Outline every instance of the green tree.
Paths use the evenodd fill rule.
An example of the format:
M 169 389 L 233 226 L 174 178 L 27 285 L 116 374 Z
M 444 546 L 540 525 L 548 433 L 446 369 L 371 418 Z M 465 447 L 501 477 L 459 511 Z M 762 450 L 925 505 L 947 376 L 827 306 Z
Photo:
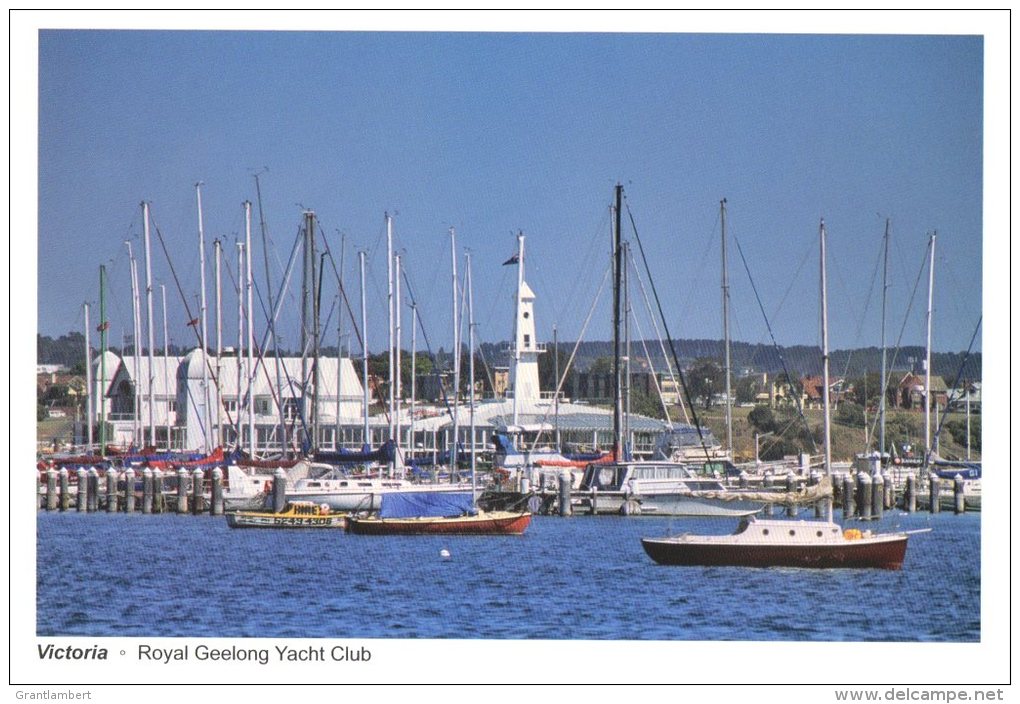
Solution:
M 856 403 L 849 401 L 843 401 L 839 406 L 836 415 L 835 422 L 847 426 L 861 428 L 865 426 L 865 420 L 864 407 Z
M 548 345 L 546 353 L 538 355 L 538 364 L 539 382 L 542 389 L 552 392 L 557 388 L 558 379 L 556 379 L 557 363 L 559 373 L 561 377 L 567 369 L 567 363 L 570 358 L 563 345 L 554 346 Z M 561 389 L 568 392 L 572 386 L 573 368 L 571 368 Z M 608 362 L 608 372 L 612 371 L 612 358 L 605 358 Z
M 753 402 L 760 391 L 760 379 L 750 376 L 737 379 L 734 389 L 735 399 L 737 403 L 748 403 Z
M 767 406 L 757 406 L 748 414 L 748 420 L 759 434 L 769 433 L 773 433 L 778 430 L 778 426 L 775 415 L 772 409 Z
M 711 408 L 713 395 L 725 391 L 725 377 L 724 370 L 713 359 L 702 358 L 695 361 L 692 367 L 686 372 L 690 394 L 695 399 L 699 399 L 706 409 Z

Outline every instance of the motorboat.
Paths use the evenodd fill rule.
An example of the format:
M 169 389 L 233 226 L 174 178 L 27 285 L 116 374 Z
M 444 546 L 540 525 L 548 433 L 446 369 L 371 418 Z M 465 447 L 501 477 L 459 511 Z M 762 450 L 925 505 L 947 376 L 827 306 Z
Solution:
M 726 487 L 721 481 L 713 477 L 700 477 L 686 464 L 662 461 L 633 461 L 603 464 L 592 463 L 586 468 L 572 502 L 576 511 L 601 514 L 741 517 L 760 511 L 766 503 L 759 496 Z
M 909 534 L 926 530 L 878 534 L 853 528 L 845 530 L 832 521 L 817 521 L 747 518 L 741 521 L 735 533 L 728 535 L 693 535 L 683 534 L 661 538 L 644 538 L 641 543 L 645 551 L 655 562 L 665 565 L 708 566 L 836 568 L 863 568 L 900 569 L 904 560 Z
M 227 523 L 230 528 L 345 528 L 347 523 L 347 515 L 333 512 L 327 506 L 304 501 L 287 502 L 282 512 L 275 512 L 271 510 L 255 511 L 239 511 L 226 514 Z

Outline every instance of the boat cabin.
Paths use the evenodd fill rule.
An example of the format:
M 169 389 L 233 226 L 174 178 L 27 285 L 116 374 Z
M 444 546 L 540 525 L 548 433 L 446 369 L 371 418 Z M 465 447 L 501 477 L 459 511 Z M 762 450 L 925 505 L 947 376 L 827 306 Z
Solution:
M 719 481 L 711 478 L 698 478 L 687 465 L 667 462 L 628 462 L 607 464 L 592 463 L 586 467 L 579 486 L 581 490 L 618 491 L 637 490 L 652 484 L 661 489 L 664 485 L 674 485 L 679 489 L 694 491 L 720 491 L 726 489 Z

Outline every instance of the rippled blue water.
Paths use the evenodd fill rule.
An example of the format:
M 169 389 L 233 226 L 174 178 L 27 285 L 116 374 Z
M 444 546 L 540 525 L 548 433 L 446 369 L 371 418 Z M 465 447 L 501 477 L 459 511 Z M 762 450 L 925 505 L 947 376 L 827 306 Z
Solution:
M 516 537 L 369 537 L 329 531 L 232 530 L 221 517 L 200 516 L 38 513 L 38 636 L 253 637 L 736 640 L 977 642 L 980 638 L 980 514 L 891 514 L 866 526 L 880 531 L 932 527 L 933 532 L 911 536 L 902 571 L 668 567 L 655 565 L 644 553 L 639 538 L 675 532 L 731 532 L 734 522 L 640 517 L 535 517 L 525 536 Z M 451 559 L 439 557 L 445 547 Z

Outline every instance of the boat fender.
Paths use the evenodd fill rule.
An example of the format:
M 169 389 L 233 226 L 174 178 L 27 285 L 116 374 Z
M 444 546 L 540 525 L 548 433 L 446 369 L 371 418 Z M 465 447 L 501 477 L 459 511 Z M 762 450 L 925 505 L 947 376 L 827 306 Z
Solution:
M 620 509 L 620 513 L 625 516 L 640 515 L 642 511 L 640 502 L 634 499 L 629 499 L 624 502 Z
M 858 529 L 846 529 L 843 535 L 845 540 L 860 540 L 863 536 L 862 532 Z
M 323 515 L 328 515 L 330 511 L 330 506 L 326 503 L 322 503 L 319 508 L 320 510 L 320 514 Z

